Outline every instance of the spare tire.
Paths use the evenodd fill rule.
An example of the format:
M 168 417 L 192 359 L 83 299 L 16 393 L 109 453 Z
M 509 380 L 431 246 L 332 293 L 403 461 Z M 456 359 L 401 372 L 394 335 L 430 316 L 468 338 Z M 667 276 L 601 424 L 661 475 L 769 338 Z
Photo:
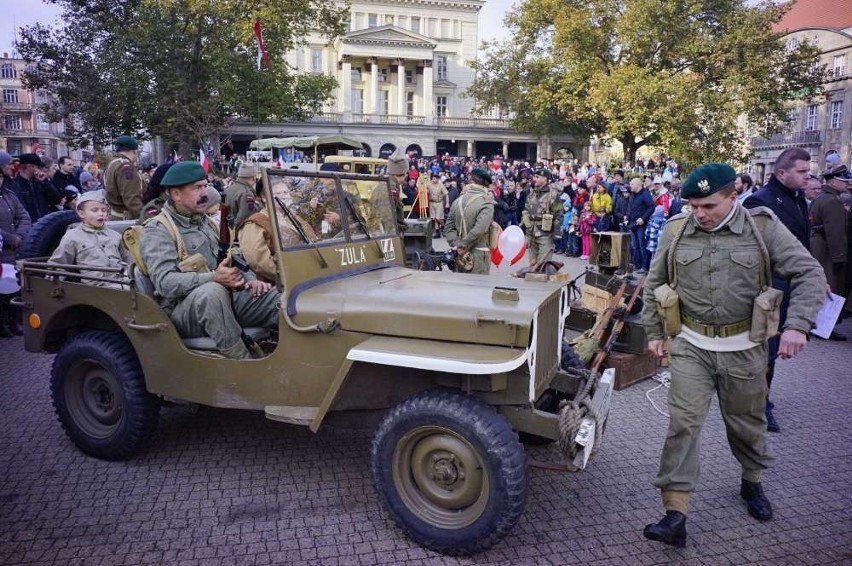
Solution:
M 62 210 L 45 215 L 32 225 L 18 251 L 17 258 L 22 259 L 49 257 L 58 246 L 68 227 L 73 224 L 81 221 L 76 211 Z

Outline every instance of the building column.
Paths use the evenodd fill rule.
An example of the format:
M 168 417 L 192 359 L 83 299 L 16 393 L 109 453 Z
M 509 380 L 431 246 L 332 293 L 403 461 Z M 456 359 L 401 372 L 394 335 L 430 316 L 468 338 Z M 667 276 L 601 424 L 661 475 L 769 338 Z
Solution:
M 341 63 L 342 75 L 340 82 L 341 86 L 340 90 L 341 92 L 339 99 L 339 109 L 343 114 L 342 118 L 343 122 L 352 122 L 352 96 L 351 79 L 352 75 L 351 70 L 351 56 L 343 54 Z
M 397 69 L 398 73 L 397 80 L 398 97 L 397 106 L 397 114 L 401 116 L 406 116 L 406 110 L 405 65 L 405 59 L 397 59 Z
M 474 140 L 467 140 L 467 156 L 472 158 L 476 157 L 475 150 L 475 144 Z
M 369 85 L 370 103 L 368 107 L 369 109 L 370 107 L 371 121 L 375 121 L 379 113 L 378 100 L 378 67 L 377 58 L 369 58 L 370 68 L 370 78 Z
M 424 107 L 423 106 L 424 122 L 425 125 L 432 125 L 434 121 L 433 79 L 433 75 L 432 60 L 423 60 L 423 79 L 424 85 L 423 89 Z
M 502 156 L 504 160 L 508 160 L 509 142 L 505 141 L 503 141 L 502 146 Z

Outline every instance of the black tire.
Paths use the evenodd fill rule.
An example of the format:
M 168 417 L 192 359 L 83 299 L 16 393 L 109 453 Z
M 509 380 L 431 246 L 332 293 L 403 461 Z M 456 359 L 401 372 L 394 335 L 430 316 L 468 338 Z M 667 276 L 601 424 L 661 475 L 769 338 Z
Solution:
M 33 224 L 23 241 L 17 255 L 18 259 L 38 258 L 52 255 L 53 251 L 57 248 L 68 227 L 72 224 L 81 221 L 75 211 L 58 211 L 43 216 Z
M 429 390 L 417 394 L 397 405 L 385 417 L 377 429 L 372 444 L 372 466 L 375 486 L 389 513 L 408 536 L 422 546 L 446 555 L 469 555 L 490 548 L 512 530 L 524 510 L 528 483 L 526 460 L 522 446 L 506 420 L 484 402 L 455 390 Z
M 63 346 L 54 361 L 51 377 L 51 390 L 54 407 L 60 423 L 72 442 L 84 453 L 105 460 L 122 460 L 133 456 L 153 434 L 157 424 L 159 409 L 159 399 L 147 391 L 141 367 L 131 344 L 123 335 L 105 331 L 91 331 L 77 335 Z

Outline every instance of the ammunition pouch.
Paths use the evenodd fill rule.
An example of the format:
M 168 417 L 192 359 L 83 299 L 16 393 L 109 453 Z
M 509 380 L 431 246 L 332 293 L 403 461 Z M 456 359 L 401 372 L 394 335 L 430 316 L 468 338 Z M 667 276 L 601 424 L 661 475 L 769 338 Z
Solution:
M 681 333 L 682 322 L 679 301 L 679 296 L 675 290 L 668 284 L 664 284 L 653 290 L 657 305 L 658 311 L 663 322 L 666 335 L 672 337 L 676 336 Z
M 553 229 L 553 214 L 549 213 L 544 213 L 546 214 L 542 214 L 541 220 L 541 224 L 540 228 L 542 232 L 551 232 Z
M 532 227 L 533 226 L 533 222 L 530 215 L 528 211 L 524 210 L 522 214 L 521 224 L 526 228 L 528 229 Z
M 185 272 L 206 273 L 210 271 L 206 261 L 203 255 L 198 253 L 187 256 L 179 262 L 178 267 L 181 272 Z
M 773 337 L 778 334 L 780 321 L 780 308 L 783 298 L 783 291 L 772 288 L 767 288 L 755 298 L 752 314 L 751 325 L 749 335 L 749 340 L 756 343 L 761 343 Z

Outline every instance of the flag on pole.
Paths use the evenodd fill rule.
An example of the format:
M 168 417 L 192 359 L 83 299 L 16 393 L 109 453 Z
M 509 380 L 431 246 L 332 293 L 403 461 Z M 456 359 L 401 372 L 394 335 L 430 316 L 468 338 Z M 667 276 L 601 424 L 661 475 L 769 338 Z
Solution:
M 278 163 L 277 163 L 279 168 L 284 169 L 285 167 L 285 162 L 284 160 L 282 151 L 280 149 L 278 156 Z
M 262 27 L 260 19 L 256 19 L 254 26 L 254 30 L 257 46 L 257 67 L 259 71 L 261 67 L 261 59 L 266 64 L 267 68 L 271 68 L 271 60 L 266 50 L 263 42 Z
M 209 173 L 210 165 L 209 161 L 207 158 L 206 154 L 203 149 L 199 149 L 199 162 L 202 166 L 205 172 L 205 173 Z

